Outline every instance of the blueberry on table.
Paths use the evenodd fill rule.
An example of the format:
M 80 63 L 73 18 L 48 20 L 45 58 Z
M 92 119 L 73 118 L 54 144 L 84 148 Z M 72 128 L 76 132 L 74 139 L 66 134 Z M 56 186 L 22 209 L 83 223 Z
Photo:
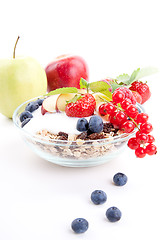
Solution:
M 32 112 L 38 109 L 39 108 L 39 104 L 36 102 L 31 102 L 29 103 L 28 103 L 25 109 L 27 111 Z
M 39 106 L 41 106 L 44 100 L 45 99 L 38 99 L 34 102 L 38 103 Z
M 113 178 L 113 183 L 114 181 L 115 185 L 120 186 L 122 186 L 126 184 L 128 179 L 126 175 L 123 173 L 119 173 L 121 172 L 117 173 L 116 173 Z
M 91 195 L 91 199 L 94 204 L 99 205 L 105 203 L 107 199 L 107 196 L 105 192 L 101 190 L 96 190 L 94 191 L 93 191 Z
M 107 219 L 111 222 L 116 222 L 120 220 L 122 215 L 120 210 L 116 207 L 111 207 L 107 209 L 106 214 Z
M 29 111 L 25 111 L 21 113 L 20 116 L 20 120 L 22 123 L 25 119 L 29 118 L 32 118 L 33 116 Z
M 94 133 L 100 133 L 103 129 L 103 122 L 101 117 L 96 115 L 95 115 L 91 117 L 89 121 L 89 130 Z
M 21 125 L 22 129 L 31 119 L 32 118 L 28 118 L 24 120 Z
M 83 118 L 79 118 L 81 119 L 78 119 L 76 127 L 78 131 L 83 132 L 88 130 L 88 123 L 87 119 Z
M 78 218 L 74 220 L 73 221 L 71 225 L 71 227 L 74 232 L 80 234 L 78 233 L 83 233 L 87 231 L 89 225 L 87 220 L 83 218 Z

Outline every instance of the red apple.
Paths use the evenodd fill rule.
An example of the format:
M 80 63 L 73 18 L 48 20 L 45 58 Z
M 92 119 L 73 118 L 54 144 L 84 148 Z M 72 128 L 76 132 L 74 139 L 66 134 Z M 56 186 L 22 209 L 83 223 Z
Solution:
M 68 55 L 65 55 L 58 57 L 45 68 L 46 73 L 47 77 L 47 91 L 49 92 L 58 88 L 67 87 L 73 87 L 80 88 L 80 87 L 79 83 L 81 78 L 83 78 L 88 81 L 88 68 L 86 62 L 79 56 Z

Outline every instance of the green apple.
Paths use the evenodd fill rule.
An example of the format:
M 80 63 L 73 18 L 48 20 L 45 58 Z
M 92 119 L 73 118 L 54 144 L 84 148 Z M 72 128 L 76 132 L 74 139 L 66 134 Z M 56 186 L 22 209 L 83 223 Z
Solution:
M 1 59 L 0 62 L 0 112 L 8 118 L 12 118 L 13 112 L 19 105 L 25 101 L 37 96 L 45 94 L 47 89 L 47 79 L 45 71 L 41 65 L 34 59 L 30 57 L 15 58 L 15 48 L 14 49 L 13 59 Z M 15 46 L 16 47 L 19 38 L 18 36 Z

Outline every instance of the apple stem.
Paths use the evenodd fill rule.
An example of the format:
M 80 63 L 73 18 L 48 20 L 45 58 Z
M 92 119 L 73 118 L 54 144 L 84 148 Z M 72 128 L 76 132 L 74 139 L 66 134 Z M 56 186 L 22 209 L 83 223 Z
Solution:
M 13 55 L 13 59 L 15 59 L 15 53 L 17 44 L 20 37 L 21 36 L 18 36 L 14 47 Z

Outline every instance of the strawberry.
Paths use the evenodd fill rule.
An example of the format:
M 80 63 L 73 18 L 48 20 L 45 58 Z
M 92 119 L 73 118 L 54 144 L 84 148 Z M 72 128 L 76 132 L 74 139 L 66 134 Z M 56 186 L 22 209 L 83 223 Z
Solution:
M 71 102 L 66 105 L 65 111 L 67 116 L 72 117 L 80 117 L 78 118 L 86 117 L 90 116 L 94 114 L 95 106 L 96 108 L 96 103 L 95 99 L 92 94 L 86 93 L 79 99 L 75 102 Z
M 134 96 L 136 100 L 139 104 L 142 104 L 142 99 L 141 95 L 137 92 L 136 91 L 132 91 L 132 93 Z
M 142 103 L 140 104 L 142 104 L 148 100 L 150 98 L 151 94 L 149 87 L 147 84 L 139 81 L 136 81 L 132 83 L 130 89 L 130 90 L 135 91 L 136 91 L 140 94 L 142 98 Z
M 132 104 L 136 104 L 136 100 L 133 94 L 131 93 L 133 92 L 126 87 L 121 87 L 117 88 L 114 92 L 115 93 L 117 91 L 121 91 L 125 94 L 125 98 L 127 98 L 131 100 Z

